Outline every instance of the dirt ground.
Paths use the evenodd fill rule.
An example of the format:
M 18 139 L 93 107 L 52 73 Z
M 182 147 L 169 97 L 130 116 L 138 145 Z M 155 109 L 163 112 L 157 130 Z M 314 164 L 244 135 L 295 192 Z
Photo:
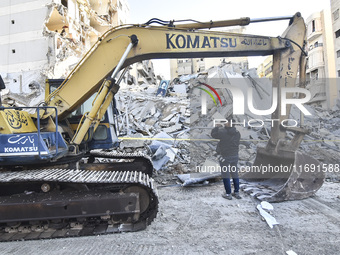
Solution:
M 157 218 L 145 231 L 99 236 L 33 241 L 0 243 L 0 254 L 7 254 L 146 254 L 259 254 L 263 255 L 284 254 L 290 250 L 299 255 L 304 254 L 313 254 L 322 255 L 339 254 L 340 246 L 340 222 L 339 183 L 326 182 L 314 197 L 300 201 L 293 201 L 273 204 L 274 208 L 273 215 L 280 224 L 271 229 L 261 217 L 256 207 L 260 202 L 242 192 L 243 200 L 226 200 L 221 197 L 223 185 L 220 181 L 206 186 L 186 188 L 175 186 L 159 187 L 160 208 Z

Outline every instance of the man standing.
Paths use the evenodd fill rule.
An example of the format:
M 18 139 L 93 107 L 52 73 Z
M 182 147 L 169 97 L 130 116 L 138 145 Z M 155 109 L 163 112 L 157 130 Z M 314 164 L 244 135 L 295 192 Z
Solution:
M 232 124 L 234 121 L 233 119 L 229 119 L 225 126 L 219 125 L 212 129 L 211 136 L 216 139 L 220 140 L 217 146 L 217 152 L 219 155 L 219 160 L 221 168 L 221 173 L 226 193 L 222 193 L 222 197 L 231 200 L 233 195 L 236 199 L 241 199 L 239 192 L 239 181 L 237 165 L 238 165 L 238 155 L 240 139 L 240 134 Z M 234 186 L 234 192 L 232 195 L 231 192 L 230 174 L 232 178 Z

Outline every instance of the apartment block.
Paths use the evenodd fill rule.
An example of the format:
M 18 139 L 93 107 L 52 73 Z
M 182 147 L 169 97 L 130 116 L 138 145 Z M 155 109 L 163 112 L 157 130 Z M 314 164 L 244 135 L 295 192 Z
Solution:
M 333 33 L 334 41 L 334 47 L 336 75 L 337 78 L 340 78 L 340 15 L 339 11 L 340 7 L 340 0 L 330 0 L 331 4 L 332 22 Z M 337 88 L 338 98 L 340 98 L 340 79 L 337 79 Z
M 311 103 L 317 104 L 326 109 L 330 109 L 335 105 L 338 94 L 335 79 L 336 75 L 334 49 L 334 44 L 332 27 L 330 10 L 324 10 L 313 14 L 306 19 L 307 31 L 307 49 L 308 53 L 307 62 L 307 87 L 311 92 L 312 96 Z
M 248 69 L 248 57 L 229 57 L 227 58 L 201 58 L 179 59 L 170 59 L 170 74 L 172 79 L 186 75 L 207 71 L 210 67 L 222 65 L 226 63 L 231 63 L 238 64 L 240 69 Z M 244 26 L 239 28 L 231 29 L 226 30 L 226 32 L 235 33 L 243 33 L 245 30 Z
M 145 84 L 157 84 L 159 79 L 157 79 L 154 69 L 153 63 L 152 60 L 146 60 L 139 62 L 132 65 L 130 70 L 129 71 L 129 76 L 131 80 L 127 83 L 138 85 Z
M 307 59 L 306 81 L 307 80 L 306 86 L 310 91 L 312 96 L 310 102 L 311 104 L 318 105 L 325 109 L 331 109 L 335 104 L 338 97 L 338 91 L 335 76 L 336 78 L 336 73 L 334 51 L 334 45 L 330 11 L 328 10 L 324 10 L 313 14 L 306 19 L 307 33 L 307 42 L 306 49 L 308 54 Z M 259 77 L 263 77 L 272 78 L 272 68 L 273 64 L 272 60 L 272 56 L 268 56 L 258 68 L 257 71 Z M 339 58 L 340 56 L 340 50 L 339 52 Z
M 271 55 L 267 57 L 263 60 L 263 62 L 258 66 L 257 70 L 257 74 L 259 78 L 261 78 L 265 77 L 270 79 L 272 78 L 273 62 L 273 56 Z
M 340 0 L 331 0 L 332 23 L 334 39 L 334 45 L 336 57 L 336 63 L 337 77 L 340 77 L 340 18 L 339 14 L 340 4 Z
M 223 65 L 227 63 L 232 63 L 238 65 L 239 70 L 244 70 L 248 69 L 248 57 L 231 57 L 229 58 L 205 58 L 183 59 L 174 59 L 170 60 L 171 78 L 172 79 L 183 76 L 206 71 L 210 68 L 214 66 L 218 66 Z

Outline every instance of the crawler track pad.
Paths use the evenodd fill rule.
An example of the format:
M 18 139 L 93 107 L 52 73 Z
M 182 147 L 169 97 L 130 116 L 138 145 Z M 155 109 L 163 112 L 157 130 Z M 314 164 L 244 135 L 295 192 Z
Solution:
M 59 194 L 47 193 L 33 193 L 29 195 L 17 195 L 9 197 L 2 197 L 0 204 L 1 218 L 0 223 L 9 222 L 34 221 L 60 219 L 65 219 L 87 217 L 112 216 L 117 221 L 132 222 L 138 220 L 140 212 L 139 205 L 139 193 L 112 193 L 107 191 L 87 192 L 63 192 Z

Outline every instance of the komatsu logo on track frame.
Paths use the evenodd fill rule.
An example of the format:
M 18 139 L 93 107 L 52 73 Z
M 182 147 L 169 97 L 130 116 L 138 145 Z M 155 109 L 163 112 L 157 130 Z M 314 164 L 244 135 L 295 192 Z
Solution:
M 237 43 L 236 38 L 230 38 L 214 36 L 201 36 L 197 35 L 195 36 L 179 34 L 173 34 L 167 33 L 166 36 L 166 47 L 167 49 L 198 48 L 224 48 L 233 47 L 233 48 L 237 46 Z

